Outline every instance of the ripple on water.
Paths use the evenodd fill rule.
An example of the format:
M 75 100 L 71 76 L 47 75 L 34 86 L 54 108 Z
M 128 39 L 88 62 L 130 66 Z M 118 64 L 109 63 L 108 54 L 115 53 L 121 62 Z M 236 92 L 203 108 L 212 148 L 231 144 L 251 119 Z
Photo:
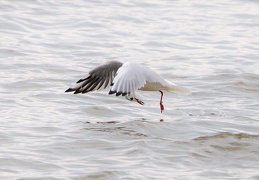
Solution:
M 259 100 L 258 43 L 258 4 L 254 1 L 203 1 L 195 2 L 182 0 L 176 1 L 123 1 L 113 0 L 108 3 L 104 1 L 88 1 L 80 0 L 63 3 L 51 0 L 37 1 L 15 1 L 1 0 L 0 5 L 0 57 L 1 61 L 0 82 L 1 115 L 0 136 L 0 179 L 143 179 L 187 179 L 191 177 L 195 179 L 258 179 L 258 139 Z M 164 99 L 165 110 L 161 115 L 159 107 L 159 92 L 140 92 L 139 98 L 145 102 L 144 107 L 128 101 L 123 98 L 107 95 L 107 91 L 78 95 L 63 93 L 67 88 L 93 68 L 108 60 L 118 60 L 122 62 L 134 60 L 149 66 L 168 80 L 191 89 L 193 93 L 188 96 L 178 95 L 166 92 Z

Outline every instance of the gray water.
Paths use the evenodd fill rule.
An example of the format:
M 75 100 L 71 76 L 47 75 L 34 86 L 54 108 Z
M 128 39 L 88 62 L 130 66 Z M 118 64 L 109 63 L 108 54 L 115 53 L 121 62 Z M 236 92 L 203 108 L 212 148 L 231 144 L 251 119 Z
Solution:
M 259 2 L 255 0 L 195 1 L 184 0 L 140 1 L 112 0 L 108 1 L 98 0 L 87 1 L 81 0 L 70 1 L 54 0 L 0 0 L 0 112 L 1 116 L 0 135 L 0 179 L 217 179 L 259 179 L 259 23 Z M 110 60 L 125 62 L 135 60 L 151 68 L 167 80 L 190 89 L 193 94 L 186 96 L 165 92 L 164 101 L 165 110 L 161 115 L 159 107 L 160 92 L 138 92 L 141 99 L 145 102 L 144 106 L 128 101 L 124 97 L 108 96 L 108 90 L 80 95 L 69 94 L 63 92 L 93 68 Z

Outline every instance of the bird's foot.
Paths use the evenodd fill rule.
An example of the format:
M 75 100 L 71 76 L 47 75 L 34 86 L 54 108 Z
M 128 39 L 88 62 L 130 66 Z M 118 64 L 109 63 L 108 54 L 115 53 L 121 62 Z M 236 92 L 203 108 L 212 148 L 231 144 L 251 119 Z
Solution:
M 137 98 L 134 99 L 139 103 L 139 104 L 144 105 L 144 102 Z

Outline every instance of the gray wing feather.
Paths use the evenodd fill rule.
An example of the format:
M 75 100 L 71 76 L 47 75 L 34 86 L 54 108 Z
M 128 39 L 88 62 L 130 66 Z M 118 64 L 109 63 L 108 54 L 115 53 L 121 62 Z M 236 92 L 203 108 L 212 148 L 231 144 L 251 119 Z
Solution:
M 109 84 L 110 86 L 112 82 L 117 71 L 122 65 L 122 63 L 117 61 L 109 61 L 107 63 L 97 67 L 89 72 L 89 74 L 85 77 L 78 80 L 76 84 L 65 91 L 66 92 L 74 92 L 74 94 L 82 93 L 86 93 L 92 91 L 101 89 L 105 89 Z

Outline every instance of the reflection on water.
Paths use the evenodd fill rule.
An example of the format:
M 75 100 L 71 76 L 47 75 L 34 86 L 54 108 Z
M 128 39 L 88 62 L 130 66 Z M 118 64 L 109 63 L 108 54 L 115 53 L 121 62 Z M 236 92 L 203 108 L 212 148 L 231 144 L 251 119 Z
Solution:
M 205 141 L 225 139 L 233 138 L 237 140 L 242 140 L 251 139 L 249 138 L 254 139 L 258 139 L 259 137 L 259 135 L 255 135 L 243 133 L 236 133 L 238 134 L 227 132 L 221 132 L 223 133 L 219 133 L 215 135 L 210 136 L 206 136 L 195 138 L 194 139 L 194 140 L 199 141 Z
M 259 153 L 258 148 L 259 146 L 254 144 L 254 142 L 258 141 L 259 137 L 259 135 L 255 135 L 243 133 L 237 133 L 223 132 L 215 135 L 198 137 L 193 139 L 194 141 L 199 143 L 199 145 L 204 146 L 208 146 L 210 147 L 212 151 L 221 151 L 229 153 L 231 152 L 235 152 L 239 151 L 241 153 L 248 152 L 255 153 Z
M 131 129 L 127 129 L 127 127 L 111 127 L 113 128 L 109 127 L 110 128 L 104 127 L 93 127 L 95 128 L 91 127 L 93 128 L 85 128 L 85 130 L 96 131 L 102 132 L 113 133 L 117 133 L 126 135 L 135 136 L 140 136 L 147 137 L 147 135 L 140 133 L 137 132 Z

